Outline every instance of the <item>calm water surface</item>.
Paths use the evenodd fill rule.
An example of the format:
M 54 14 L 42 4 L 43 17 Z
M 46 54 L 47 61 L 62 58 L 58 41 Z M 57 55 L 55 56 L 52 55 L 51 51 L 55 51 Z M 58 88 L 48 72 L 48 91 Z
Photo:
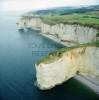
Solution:
M 35 73 L 35 66 L 34 66 L 37 60 L 38 60 L 42 57 L 47 54 L 51 51 L 53 51 L 61 47 L 58 44 L 51 41 L 50 40 L 43 37 L 36 31 L 32 31 L 30 30 L 26 32 L 20 32 L 18 31 L 15 23 L 16 23 L 19 17 L 18 18 L 17 14 L 5 13 L 1 13 L 0 16 L 0 100 L 97 100 L 95 99 L 99 100 L 99 97 L 88 88 L 79 82 L 73 79 L 72 79 L 60 86 L 58 86 L 53 89 L 49 91 L 40 91 L 34 84 L 36 71 Z

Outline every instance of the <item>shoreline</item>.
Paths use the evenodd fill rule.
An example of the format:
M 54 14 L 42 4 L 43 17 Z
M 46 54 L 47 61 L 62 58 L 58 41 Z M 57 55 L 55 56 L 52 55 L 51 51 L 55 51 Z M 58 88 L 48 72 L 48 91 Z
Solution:
M 52 35 L 43 34 L 40 32 L 41 35 L 57 43 L 63 46 L 67 47 L 71 47 L 71 44 L 73 47 L 75 45 L 75 43 L 63 42 L 54 36 Z M 74 45 L 73 45 L 73 44 L 74 44 Z

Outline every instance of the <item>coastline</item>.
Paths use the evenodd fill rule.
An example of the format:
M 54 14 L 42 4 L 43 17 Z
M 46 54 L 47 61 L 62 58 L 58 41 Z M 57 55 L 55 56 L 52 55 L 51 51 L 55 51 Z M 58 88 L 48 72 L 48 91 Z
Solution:
M 89 76 L 86 76 L 78 75 L 73 78 L 76 80 L 77 80 L 85 85 L 95 92 L 95 93 L 99 95 L 99 80 L 98 81 L 99 78 L 98 76 L 98 79 L 97 79 L 93 77 L 93 78 Z M 50 36 L 49 38 L 49 35 L 44 34 L 40 33 L 41 35 L 51 40 L 60 44 L 64 46 L 67 46 L 62 43 L 56 38 L 54 36 L 52 37 Z M 98 84 L 97 85 L 97 83 L 98 83 Z
M 75 79 L 80 81 L 84 84 L 90 88 L 99 95 L 99 88 L 97 88 L 97 86 L 91 81 L 88 81 L 91 79 L 92 80 L 91 77 L 88 77 L 87 79 L 83 76 L 79 76 L 79 74 L 76 78 L 75 76 Z M 61 41 L 61 39 L 55 37 L 54 35 L 46 34 L 42 32 L 40 32 L 41 35 L 53 41 L 66 47 L 67 46 L 68 47 L 72 47 L 70 46 L 76 45 L 71 42 L 67 42 L 69 41 L 65 42 Z M 40 29 L 33 27 L 30 29 L 36 30 L 40 30 Z M 93 81 L 94 81 L 94 80 L 93 79 Z

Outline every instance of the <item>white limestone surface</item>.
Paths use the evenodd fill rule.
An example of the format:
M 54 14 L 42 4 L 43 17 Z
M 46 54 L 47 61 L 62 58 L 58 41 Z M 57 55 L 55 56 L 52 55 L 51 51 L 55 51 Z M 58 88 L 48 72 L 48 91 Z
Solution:
M 42 62 L 38 65 L 34 66 L 36 67 L 36 72 L 37 86 L 42 90 L 50 89 L 56 86 L 57 85 L 59 85 L 71 78 L 78 74 L 79 72 L 79 75 L 88 76 L 99 78 L 99 56 L 97 56 L 97 54 L 99 55 L 99 49 L 98 49 L 95 47 L 85 47 L 81 48 L 77 48 L 69 51 L 63 54 L 63 56 L 57 60 L 47 63 L 46 62 Z

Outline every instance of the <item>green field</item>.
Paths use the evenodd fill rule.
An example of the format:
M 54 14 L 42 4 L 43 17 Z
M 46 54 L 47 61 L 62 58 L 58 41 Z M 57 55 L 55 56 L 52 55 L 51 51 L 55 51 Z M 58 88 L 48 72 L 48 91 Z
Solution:
M 42 16 L 43 23 L 44 22 L 48 24 L 53 25 L 61 23 L 66 24 L 78 24 L 86 26 L 93 27 L 97 29 L 99 29 L 99 12 L 98 11 L 96 12 L 97 11 L 93 12 L 81 13 L 75 13 L 67 15 L 50 15 Z
M 72 47 L 68 47 L 62 48 L 50 53 L 46 56 L 38 61 L 37 64 L 38 66 L 41 62 L 45 63 L 49 63 L 59 59 L 61 57 L 62 57 L 63 54 L 68 51 L 72 50 L 76 48 L 87 47 L 94 47 L 92 46 L 97 47 L 99 47 L 99 41 L 91 43 L 81 44 L 77 46 Z

